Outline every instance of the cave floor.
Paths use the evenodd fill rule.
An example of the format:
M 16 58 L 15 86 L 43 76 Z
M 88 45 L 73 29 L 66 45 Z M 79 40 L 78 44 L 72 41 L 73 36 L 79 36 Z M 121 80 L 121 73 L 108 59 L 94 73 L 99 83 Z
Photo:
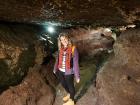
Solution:
M 75 97 L 76 101 L 83 96 L 86 91 L 91 83 L 93 79 L 94 76 L 95 78 L 96 70 L 95 60 L 93 59 L 88 60 L 90 59 L 87 60 L 89 61 L 85 60 L 84 60 L 79 63 L 80 69 L 80 83 L 77 84 L 75 81 L 75 85 L 76 93 Z M 62 86 L 59 84 L 57 87 L 56 96 L 55 100 L 54 105 L 63 105 L 63 101 L 62 100 L 63 96 L 67 95 L 66 94 L 66 93 Z

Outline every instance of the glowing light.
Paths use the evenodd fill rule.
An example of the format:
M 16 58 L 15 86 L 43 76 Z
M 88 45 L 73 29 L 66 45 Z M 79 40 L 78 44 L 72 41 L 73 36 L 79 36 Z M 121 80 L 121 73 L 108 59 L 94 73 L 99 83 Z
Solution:
M 55 31 L 54 27 L 50 26 L 48 27 L 47 28 L 48 32 L 52 33 L 56 32 Z
M 40 36 L 41 41 L 42 40 L 46 40 L 44 37 Z
M 48 39 L 49 43 L 53 44 L 53 43 L 50 39 L 49 41 Z
M 51 37 L 50 37 L 46 34 L 43 35 L 48 39 L 51 39 Z

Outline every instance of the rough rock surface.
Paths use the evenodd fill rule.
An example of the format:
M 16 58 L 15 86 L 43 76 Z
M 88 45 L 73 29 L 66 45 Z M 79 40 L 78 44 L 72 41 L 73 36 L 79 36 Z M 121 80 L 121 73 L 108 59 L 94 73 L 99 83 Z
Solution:
M 107 38 L 100 35 L 103 34 L 103 30 L 105 29 L 100 27 L 96 29 L 89 29 L 91 28 L 86 29 L 82 28 L 74 29 L 70 30 L 71 37 L 72 37 L 74 42 L 78 48 L 78 50 L 80 54 L 80 56 L 85 57 L 90 56 L 94 56 L 97 52 L 111 48 L 112 48 L 113 44 L 113 40 L 114 41 L 112 37 L 109 37 Z
M 66 23 L 74 22 L 77 24 L 86 24 L 91 23 L 105 25 L 120 25 L 129 23 L 133 23 L 134 21 L 138 21 L 140 18 L 140 1 L 138 0 L 129 0 L 125 1 L 119 0 L 80 0 L 82 1 L 76 0 L 29 0 L 20 0 L 22 1 L 14 0 L 6 0 L 2 1 L 2 0 L 0 2 L 0 20 L 10 21 L 19 22 L 34 22 L 39 23 L 39 22 L 43 23 L 46 21 L 60 21 Z
M 54 58 L 50 57 L 49 56 L 46 60 L 47 62 L 47 59 L 49 63 L 45 64 L 42 64 L 41 66 L 40 73 L 42 77 L 46 80 L 46 84 L 47 83 L 55 89 L 58 84 L 58 80 L 56 76 L 53 72 L 54 65 L 55 61 Z
M 37 40 L 38 40 L 36 32 L 36 27 L 28 25 L 28 26 L 24 24 L 10 24 L 6 23 L 4 24 L 0 24 L 0 88 L 1 86 L 0 90 L 11 85 L 17 84 L 18 82 L 22 80 L 22 78 L 27 72 L 29 68 L 30 67 L 34 65 L 35 61 L 34 62 L 36 55 L 35 47 L 34 45 Z
M 44 80 L 36 69 L 37 68 L 32 68 L 32 69 L 28 74 L 26 78 L 22 81 L 22 83 L 16 86 L 12 86 L 7 90 L 3 92 L 0 96 L 0 105 L 12 105 L 10 104 L 15 105 L 52 105 L 52 104 L 54 100 L 54 93 L 52 89 L 49 85 L 46 84 L 45 80 Z
M 114 46 L 115 56 L 111 59 L 104 65 L 100 71 L 97 76 L 97 81 L 96 88 L 97 94 L 98 100 L 97 98 L 97 103 L 92 105 L 140 105 L 140 93 L 139 95 L 140 87 L 140 45 L 140 41 L 139 43 L 140 37 L 140 29 L 132 29 L 134 30 L 129 30 L 121 34 L 121 35 L 117 41 Z
M 95 105 L 95 104 L 97 100 L 95 87 L 93 82 L 93 86 L 92 84 L 89 88 L 88 86 L 88 89 L 84 95 L 84 96 L 79 99 L 76 104 L 77 105 Z

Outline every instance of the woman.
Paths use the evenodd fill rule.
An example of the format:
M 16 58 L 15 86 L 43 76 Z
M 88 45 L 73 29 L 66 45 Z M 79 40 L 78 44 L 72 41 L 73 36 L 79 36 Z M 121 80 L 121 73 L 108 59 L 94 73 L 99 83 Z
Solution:
M 63 101 L 66 102 L 62 105 L 74 105 L 75 88 L 74 85 L 74 76 L 75 78 L 77 83 L 81 82 L 80 81 L 79 66 L 78 57 L 78 53 L 77 48 L 73 45 L 71 40 L 66 33 L 62 33 L 59 35 L 58 42 L 59 54 L 57 55 L 59 55 L 56 61 L 54 68 L 54 73 L 57 73 L 57 75 L 59 79 L 61 84 L 64 88 L 68 94 L 66 95 L 68 96 L 63 97 Z

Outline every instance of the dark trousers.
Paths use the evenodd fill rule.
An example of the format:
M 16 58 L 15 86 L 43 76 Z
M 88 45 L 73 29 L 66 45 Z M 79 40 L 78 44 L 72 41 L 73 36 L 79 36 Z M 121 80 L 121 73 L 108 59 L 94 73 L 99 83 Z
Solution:
M 69 93 L 70 93 L 70 97 L 73 101 L 74 99 L 75 93 L 74 80 L 74 74 L 69 75 L 65 75 L 64 72 L 58 70 L 57 75 L 58 78 L 61 84 L 65 90 Z

